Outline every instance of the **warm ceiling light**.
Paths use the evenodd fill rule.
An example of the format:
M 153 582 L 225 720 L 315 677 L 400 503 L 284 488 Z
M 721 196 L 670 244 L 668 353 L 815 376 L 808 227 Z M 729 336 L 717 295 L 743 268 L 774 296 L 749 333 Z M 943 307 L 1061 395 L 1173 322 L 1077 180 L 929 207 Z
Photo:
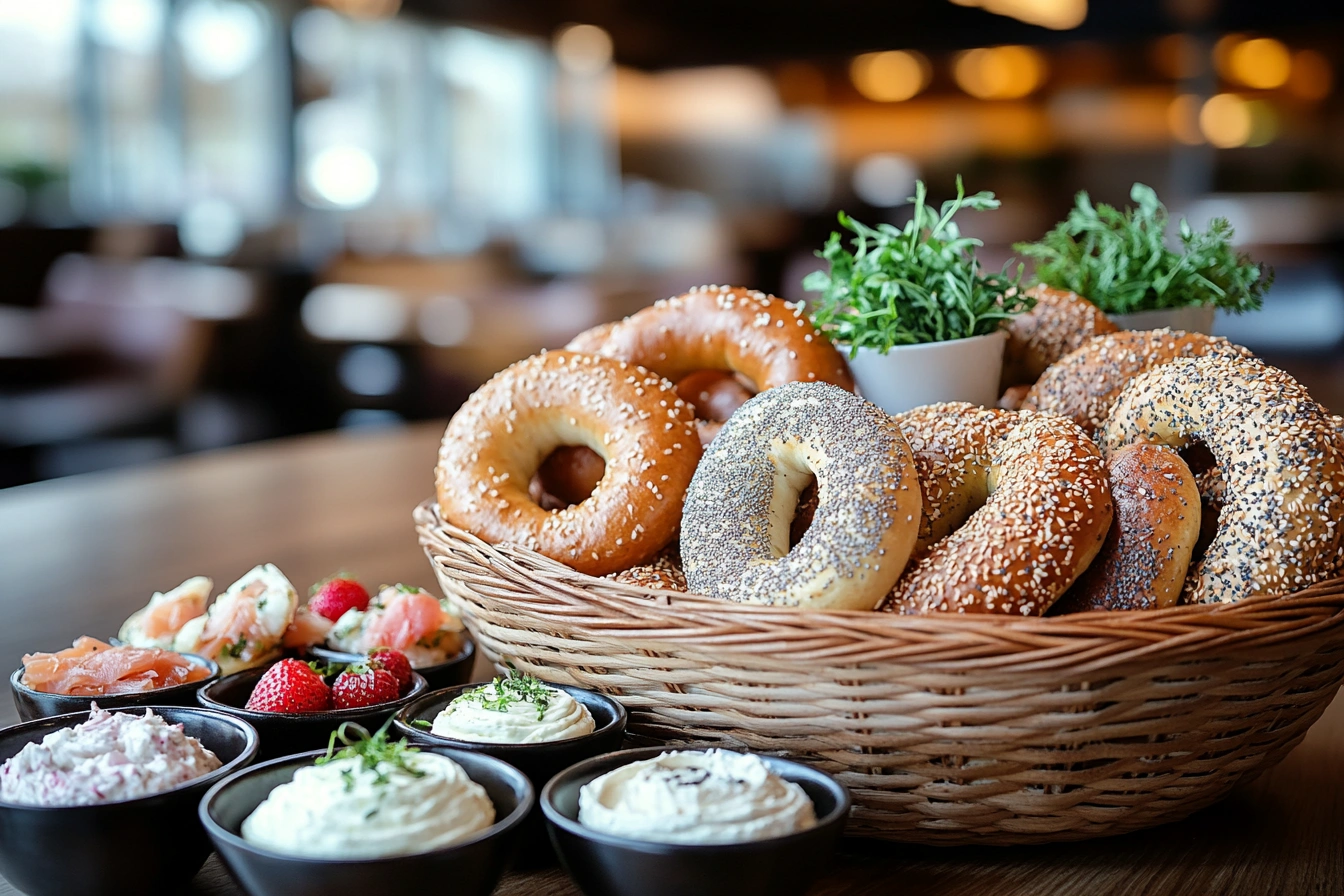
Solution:
M 1174 98 L 1168 106 L 1166 116 L 1168 127 L 1174 138 L 1181 143 L 1189 145 L 1198 145 L 1203 143 L 1204 139 L 1199 127 L 1199 114 L 1200 108 L 1199 97 L 1194 94 L 1181 94 Z
M 594 74 L 601 71 L 611 63 L 613 52 L 612 40 L 608 33 L 600 27 L 589 24 L 574 24 L 562 28 L 554 38 L 554 49 L 557 60 L 563 68 L 577 74 Z
M 1247 103 L 1248 110 L 1251 120 L 1251 131 L 1246 142 L 1246 146 L 1255 147 L 1263 146 L 1272 142 L 1278 135 L 1279 125 L 1278 116 L 1273 106 L 1265 100 L 1252 100 Z
M 1287 86 L 1294 95 L 1302 99 L 1313 101 L 1322 100 L 1330 94 L 1333 84 L 1333 72 L 1329 60 L 1322 54 L 1314 50 L 1301 50 L 1293 55 L 1290 75 Z
M 1230 78 L 1249 87 L 1259 89 L 1272 89 L 1284 85 L 1289 79 L 1291 68 L 1291 55 L 1286 46 L 1280 41 L 1270 38 L 1257 38 L 1237 43 L 1230 51 L 1227 58 L 1227 73 Z
M 1087 0 L 952 0 L 955 5 L 980 7 L 988 12 L 1013 18 L 1026 23 L 1056 30 L 1067 30 L 1077 27 L 1085 21 L 1088 9 Z
M 1037 50 L 1022 46 L 1002 46 L 969 50 L 959 55 L 954 62 L 954 77 L 960 87 L 973 96 L 983 99 L 1014 99 L 1027 96 L 1039 87 L 1046 76 L 1046 61 Z
M 401 0 L 314 0 L 315 5 L 325 6 L 353 18 L 364 18 L 368 19 L 389 17 L 395 14 L 400 8 Z
M 1205 102 L 1199 113 L 1199 125 L 1206 139 L 1215 146 L 1221 148 L 1232 148 L 1245 145 L 1252 137 L 1253 123 L 1251 110 L 1246 102 L 1235 94 L 1225 93 L 1213 96 Z
M 850 75 L 856 89 L 867 99 L 879 102 L 896 102 L 910 99 L 927 86 L 931 72 L 928 60 L 920 53 L 896 50 L 863 54 L 854 59 L 850 67 Z

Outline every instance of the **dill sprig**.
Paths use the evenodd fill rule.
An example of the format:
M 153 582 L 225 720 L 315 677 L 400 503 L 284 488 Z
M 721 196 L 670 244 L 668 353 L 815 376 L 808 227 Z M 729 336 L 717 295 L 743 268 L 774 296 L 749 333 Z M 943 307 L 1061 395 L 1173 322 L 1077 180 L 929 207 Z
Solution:
M 912 217 L 902 229 L 886 223 L 871 228 L 840 212 L 839 223 L 854 234 L 852 252 L 844 248 L 840 232 L 833 232 L 818 256 L 830 262 L 830 271 L 816 271 L 804 278 L 803 289 L 822 293 L 813 304 L 812 320 L 834 341 L 849 346 L 852 358 L 861 346 L 885 353 L 896 346 L 938 342 L 988 334 L 997 330 L 1003 320 L 1033 307 L 1035 301 L 1018 290 L 1022 267 L 1013 273 L 1008 265 L 999 273 L 982 273 L 975 252 L 981 241 L 962 236 L 952 218 L 960 209 L 993 210 L 1000 204 L 989 191 L 967 196 L 959 175 L 956 198 L 943 203 L 937 211 L 928 205 L 925 183 L 917 180 Z
M 1233 228 L 1225 218 L 1211 219 L 1208 230 L 1197 233 L 1184 218 L 1178 225 L 1179 252 L 1167 245 L 1168 212 L 1151 187 L 1135 182 L 1129 196 L 1136 205 L 1121 211 L 1105 203 L 1092 203 L 1086 191 L 1080 191 L 1069 215 L 1038 242 L 1015 244 L 1015 251 L 1036 260 L 1035 278 L 1043 284 L 1076 292 L 1108 313 L 1128 313 L 1208 304 L 1237 313 L 1261 308 L 1263 294 L 1273 280 L 1273 272 L 1232 248 Z
M 506 675 L 494 678 L 490 684 L 481 686 L 465 693 L 457 699 L 480 704 L 484 709 L 506 713 L 514 703 L 530 703 L 537 707 L 538 721 L 543 718 L 551 699 L 552 689 L 535 677 L 519 672 L 511 663 L 507 663 L 508 669 Z
M 330 736 L 328 749 L 325 755 L 317 759 L 315 764 L 322 765 L 338 760 L 351 759 L 358 760 L 363 770 L 374 772 L 374 785 L 385 785 L 390 779 L 390 772 L 398 770 L 417 778 L 425 776 L 425 772 L 415 768 L 408 761 L 410 757 L 420 751 L 401 740 L 389 741 L 388 730 L 392 721 L 390 717 L 378 731 L 372 734 L 360 725 L 348 722 L 344 723 Z M 353 790 L 355 783 L 354 771 L 346 768 L 342 773 L 345 791 Z M 337 749 L 337 742 L 343 744 L 342 749 Z

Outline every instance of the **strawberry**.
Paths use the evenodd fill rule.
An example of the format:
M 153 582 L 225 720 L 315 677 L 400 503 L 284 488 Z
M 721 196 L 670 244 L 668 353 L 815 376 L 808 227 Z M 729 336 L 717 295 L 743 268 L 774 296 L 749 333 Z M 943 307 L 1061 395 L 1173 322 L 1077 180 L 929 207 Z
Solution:
M 411 683 L 412 669 L 410 662 L 404 653 L 395 649 L 384 647 L 374 649 L 367 655 L 371 666 L 384 668 L 396 678 L 400 689 L 404 689 Z
M 356 580 L 344 574 L 338 574 L 313 586 L 307 608 L 312 612 L 334 622 L 350 609 L 367 610 L 370 599 L 367 589 Z
M 332 692 L 335 708 L 340 709 L 369 706 L 396 700 L 401 693 L 395 676 L 386 669 L 357 664 L 348 668 L 337 677 L 332 686 Z
M 248 699 L 246 708 L 253 711 L 299 713 L 330 710 L 332 697 L 331 690 L 319 674 L 305 663 L 295 659 L 283 659 L 268 669 L 260 679 Z

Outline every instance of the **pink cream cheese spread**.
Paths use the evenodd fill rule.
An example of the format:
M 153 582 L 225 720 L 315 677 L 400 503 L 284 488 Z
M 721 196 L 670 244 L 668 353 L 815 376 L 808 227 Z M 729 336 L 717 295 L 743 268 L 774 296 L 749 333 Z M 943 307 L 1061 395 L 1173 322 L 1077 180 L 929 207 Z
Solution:
M 0 802 L 47 807 L 90 805 L 138 798 L 169 790 L 219 768 L 222 762 L 196 739 L 186 735 L 181 725 L 171 725 L 148 709 L 142 716 L 127 712 L 110 713 L 94 705 L 86 722 L 48 734 L 40 744 L 30 743 L 0 767 Z

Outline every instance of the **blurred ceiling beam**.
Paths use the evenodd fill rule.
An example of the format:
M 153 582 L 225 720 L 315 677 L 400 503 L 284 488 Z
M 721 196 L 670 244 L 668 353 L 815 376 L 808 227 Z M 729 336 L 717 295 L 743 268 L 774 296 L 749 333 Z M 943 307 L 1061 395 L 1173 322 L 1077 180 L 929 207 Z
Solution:
M 647 69 L 725 63 L 768 63 L 797 58 L 839 58 L 858 52 L 906 47 L 935 51 L 1008 43 L 1045 43 L 1081 39 L 1112 41 L 1159 35 L 1194 25 L 1214 31 L 1238 30 L 1278 32 L 1330 22 L 1344 22 L 1344 2 L 1317 0 L 1092 0 L 1084 24 L 1072 30 L 1056 31 L 946 0 L 887 0 L 883 2 L 782 0 L 769 4 L 747 0 L 680 0 L 671 4 L 627 0 L 404 0 L 403 9 L 423 16 L 486 25 L 547 37 L 568 22 L 596 23 L 612 35 L 618 63 Z

